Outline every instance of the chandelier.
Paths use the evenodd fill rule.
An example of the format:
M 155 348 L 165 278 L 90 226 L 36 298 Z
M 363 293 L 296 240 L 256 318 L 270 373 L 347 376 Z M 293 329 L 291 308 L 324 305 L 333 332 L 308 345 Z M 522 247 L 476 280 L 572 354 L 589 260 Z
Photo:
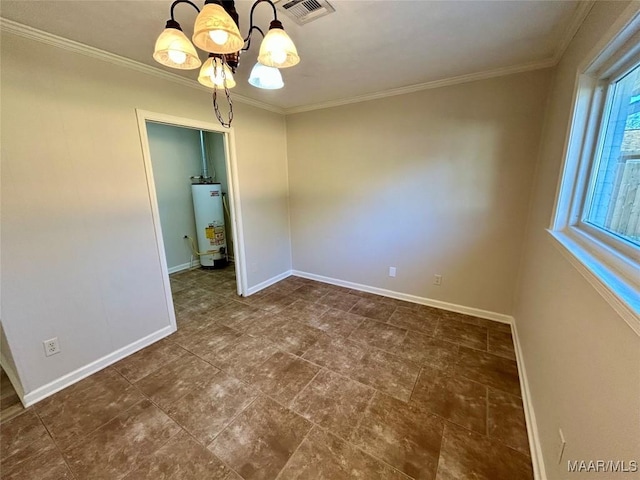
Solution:
M 233 106 L 229 90 L 236 85 L 234 75 L 239 64 L 240 54 L 250 49 L 252 34 L 257 30 L 263 38 L 255 65 L 252 69 L 248 81 L 252 86 L 263 89 L 278 89 L 285 86 L 279 69 L 297 65 L 300 60 L 295 46 L 278 19 L 274 3 L 269 0 L 256 0 L 250 10 L 250 26 L 246 37 L 242 37 L 239 30 L 239 19 L 233 0 L 206 0 L 202 9 L 189 0 L 177 0 L 172 3 L 170 11 L 171 17 L 156 42 L 153 57 L 159 63 L 168 67 L 185 70 L 201 68 L 197 80 L 203 85 L 213 89 L 212 97 L 214 111 L 219 122 L 225 127 L 230 127 L 233 119 Z M 174 16 L 175 7 L 183 3 L 190 5 L 198 11 L 193 31 L 192 42 L 187 38 Z M 252 22 L 255 9 L 260 3 L 267 3 L 273 8 L 273 18 L 266 34 Z M 223 90 L 229 106 L 228 118 L 223 118 L 218 103 L 218 90 Z M 195 47 L 208 53 L 208 58 L 203 64 L 200 59 Z

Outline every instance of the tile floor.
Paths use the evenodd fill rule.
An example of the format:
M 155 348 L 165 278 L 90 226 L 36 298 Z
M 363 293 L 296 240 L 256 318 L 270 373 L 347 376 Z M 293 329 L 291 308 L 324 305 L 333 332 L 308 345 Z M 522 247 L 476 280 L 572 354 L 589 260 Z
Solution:
M 218 479 L 222 480 L 295 479 L 463 479 L 512 480 L 533 478 L 515 358 L 509 327 L 501 324 L 293 277 L 288 278 L 249 298 L 236 297 L 233 269 L 218 271 L 193 270 L 172 276 L 178 332 L 43 401 L 1 425 L 0 471 L 2 479 L 128 479 Z

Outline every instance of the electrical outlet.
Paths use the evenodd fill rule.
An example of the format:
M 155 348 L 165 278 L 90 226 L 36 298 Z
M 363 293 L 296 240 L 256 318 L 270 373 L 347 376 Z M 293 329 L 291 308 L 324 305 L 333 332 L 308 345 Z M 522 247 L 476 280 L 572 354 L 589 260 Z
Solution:
M 561 464 L 566 445 L 566 441 L 562 431 L 560 427 L 558 430 L 560 441 L 558 445 L 559 446 L 558 451 L 558 464 Z
M 396 267 L 389 267 L 389 277 L 396 277 Z
M 53 338 L 48 340 L 43 341 L 46 356 L 50 356 L 55 354 L 60 353 L 60 349 L 57 336 Z
M 437 286 L 440 286 L 442 283 L 442 275 L 438 274 L 435 274 L 433 284 Z

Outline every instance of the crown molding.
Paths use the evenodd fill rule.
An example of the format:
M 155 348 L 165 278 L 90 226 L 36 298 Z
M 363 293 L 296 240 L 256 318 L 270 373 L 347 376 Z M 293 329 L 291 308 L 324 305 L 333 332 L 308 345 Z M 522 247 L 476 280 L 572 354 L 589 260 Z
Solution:
M 170 72 L 93 47 L 46 32 L 0 17 L 0 30 L 12 34 L 93 58 L 150 75 L 185 86 L 210 93 L 210 89 L 200 84 L 196 81 L 185 78 Z M 232 100 L 279 114 L 285 114 L 284 109 L 256 100 L 235 93 Z
M 455 85 L 552 67 L 559 62 L 571 41 L 583 23 L 586 17 L 597 0 L 581 0 L 576 8 L 569 27 L 565 30 L 559 45 L 552 57 L 543 60 L 436 80 L 347 98 L 287 108 L 282 108 L 240 95 L 234 94 L 233 99 L 239 102 L 276 113 L 287 115 L 369 101 L 431 89 Z M 105 61 L 199 90 L 210 92 L 208 88 L 201 85 L 196 81 L 114 54 L 45 32 L 7 19 L 0 17 L 0 30 Z
M 565 29 L 559 45 L 555 52 L 553 58 L 556 65 L 559 62 L 574 37 L 595 4 L 597 0 L 581 0 L 578 4 L 574 12 L 569 26 Z
M 557 63 L 553 58 L 545 59 L 545 60 L 473 73 L 397 88 L 337 100 L 289 108 L 285 109 L 285 114 L 287 115 L 357 103 L 416 92 L 431 89 L 449 86 L 519 73 L 552 67 Z

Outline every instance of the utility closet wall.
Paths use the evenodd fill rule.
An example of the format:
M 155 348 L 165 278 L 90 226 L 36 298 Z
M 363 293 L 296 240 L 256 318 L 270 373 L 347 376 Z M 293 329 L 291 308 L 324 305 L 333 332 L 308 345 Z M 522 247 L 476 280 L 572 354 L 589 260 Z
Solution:
M 505 314 L 512 314 L 512 304 L 547 93 L 551 71 L 541 70 L 288 116 L 287 125 L 293 265 L 295 270 L 454 304 Z M 387 275 L 391 265 L 398 270 L 395 279 Z M 434 286 L 435 274 L 442 275 L 442 286 Z
M 147 127 L 154 179 L 168 269 L 172 273 L 189 268 L 191 260 L 194 267 L 200 265 L 197 255 L 193 255 L 189 242 L 184 238 L 186 234 L 197 242 L 190 177 L 202 175 L 202 154 L 199 130 L 149 122 Z M 224 140 L 223 134 L 212 132 L 204 132 L 208 172 L 210 176 L 216 175 L 215 181 L 221 183 L 223 192 L 227 193 L 227 174 L 225 161 Z M 227 219 L 228 237 L 231 233 L 230 223 Z

